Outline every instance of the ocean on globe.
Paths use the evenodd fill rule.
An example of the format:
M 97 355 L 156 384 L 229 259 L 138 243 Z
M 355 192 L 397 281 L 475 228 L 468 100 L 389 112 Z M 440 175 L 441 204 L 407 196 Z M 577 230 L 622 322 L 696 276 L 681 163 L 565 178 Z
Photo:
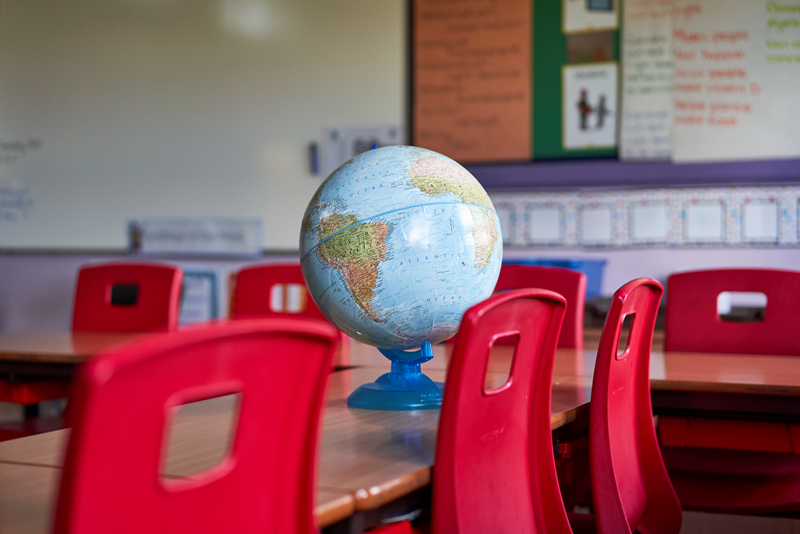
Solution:
M 368 151 L 343 164 L 323 182 L 309 203 L 302 222 L 300 242 L 302 272 L 311 296 L 322 311 L 338 328 L 355 339 L 380 348 L 397 349 L 418 348 L 424 340 L 435 344 L 457 333 L 463 313 L 474 304 L 491 296 L 497 281 L 502 260 L 502 239 L 499 221 L 491 200 L 477 180 L 457 162 L 433 151 L 409 146 L 389 146 Z

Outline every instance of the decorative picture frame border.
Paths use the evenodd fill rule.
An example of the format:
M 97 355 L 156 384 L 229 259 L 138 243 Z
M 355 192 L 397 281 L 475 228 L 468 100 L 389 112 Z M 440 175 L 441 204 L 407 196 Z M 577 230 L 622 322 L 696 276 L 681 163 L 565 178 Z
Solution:
M 770 186 L 766 187 L 741 187 L 621 190 L 617 191 L 561 191 L 498 193 L 489 193 L 498 209 L 508 210 L 507 228 L 503 228 L 504 244 L 524 248 L 662 248 L 666 247 L 697 248 L 731 247 L 740 248 L 800 248 L 800 186 Z M 636 209 L 650 206 L 663 206 L 665 238 L 638 237 L 636 233 Z M 753 237 L 746 234 L 746 212 L 769 218 L 770 210 L 753 212 L 747 208 L 754 205 L 775 205 L 777 238 Z M 543 207 L 559 209 L 559 239 L 547 240 L 536 239 L 531 232 L 531 213 Z M 610 219 L 611 229 L 604 239 L 583 239 L 582 227 L 584 210 L 603 205 L 611 211 Z M 720 205 L 720 237 L 704 236 L 698 227 L 691 228 L 688 214 L 693 206 Z M 759 223 L 761 228 L 768 228 L 770 222 L 765 219 Z

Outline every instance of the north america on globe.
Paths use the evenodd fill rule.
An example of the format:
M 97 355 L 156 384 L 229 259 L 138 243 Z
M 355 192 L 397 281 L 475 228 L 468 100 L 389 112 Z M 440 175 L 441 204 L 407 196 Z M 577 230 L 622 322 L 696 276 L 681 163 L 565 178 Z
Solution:
M 422 341 L 437 342 L 449 338 L 457 331 L 461 316 L 467 308 L 491 295 L 499 273 L 502 254 L 502 238 L 498 219 L 490 198 L 471 174 L 456 162 L 435 152 L 415 147 L 391 146 L 365 152 L 344 164 L 326 179 L 310 201 L 302 223 L 300 239 L 302 269 L 309 291 L 319 307 L 332 322 L 350 336 L 377 347 L 403 349 L 418 347 Z

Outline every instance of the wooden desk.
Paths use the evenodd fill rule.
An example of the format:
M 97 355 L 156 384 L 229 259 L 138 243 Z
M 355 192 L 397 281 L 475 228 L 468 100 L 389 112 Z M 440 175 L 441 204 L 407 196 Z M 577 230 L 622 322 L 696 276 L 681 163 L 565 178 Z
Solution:
M 0 375 L 11 373 L 44 377 L 68 377 L 72 375 L 79 364 L 90 358 L 124 344 L 157 334 L 149 333 L 56 332 L 18 332 L 0 334 Z M 340 354 L 334 355 L 334 361 L 338 361 Z
M 73 332 L 20 332 L 0 334 L 0 372 L 13 372 L 21 374 L 32 374 L 44 376 L 71 376 L 76 366 L 89 358 L 122 344 L 140 339 L 153 334 L 130 334 Z
M 596 354 L 596 350 L 557 349 L 554 367 L 554 376 L 592 376 Z M 351 366 L 356 367 L 382 367 L 389 371 L 391 364 L 375 347 L 352 341 L 350 349 Z M 513 357 L 513 347 L 503 346 L 495 346 L 492 350 L 489 362 L 489 370 L 508 373 Z M 442 344 L 432 346 L 434 358 L 421 366 L 423 372 L 427 374 L 431 369 L 443 370 L 447 368 L 454 345 Z
M 372 510 L 429 484 L 435 452 L 439 410 L 401 412 L 373 411 L 347 407 L 345 401 L 348 394 L 361 383 L 373 381 L 386 370 L 372 367 L 340 371 L 331 375 L 323 422 L 320 451 L 316 516 L 320 525 L 325 526 L 348 517 L 356 511 Z M 63 430 L 0 443 L 0 523 L 3 533 L 40 533 L 46 524 L 26 517 L 30 514 L 50 514 L 56 498 L 55 490 L 69 430 Z M 165 470 L 166 477 L 184 476 L 215 464 L 227 448 L 227 430 L 231 425 L 235 397 L 230 396 L 190 405 L 182 409 L 173 426 Z M 584 377 L 566 377 L 554 383 L 551 426 L 557 430 L 576 420 L 587 418 L 591 383 Z M 499 387 L 505 380 L 504 374 L 489 372 L 491 387 Z M 11 513 L 20 531 L 7 526 L 4 514 Z M 435 380 L 444 380 L 444 370 L 433 370 L 428 374 Z
M 696 392 L 783 396 L 800 396 L 800 357 L 789 356 L 716 354 L 708 353 L 688 353 L 655 351 L 651 353 L 650 373 L 652 389 L 658 391 Z M 596 350 L 557 349 L 554 367 L 554 377 L 566 377 L 575 376 L 592 377 L 596 358 Z M 351 362 L 357 366 L 383 367 L 388 371 L 391 363 L 374 348 L 360 343 L 354 343 L 351 347 Z M 507 372 L 513 358 L 513 347 L 493 347 L 488 369 L 497 372 Z M 447 369 L 453 345 L 440 344 L 433 347 L 434 358 L 421 366 L 425 373 L 435 369 Z
M 800 357 L 790 356 L 750 355 L 660 352 L 652 354 L 650 370 L 653 412 L 659 415 L 675 415 L 701 417 L 731 417 L 737 419 L 791 423 L 800 423 L 800 411 L 796 408 L 800 402 Z
M 372 347 L 354 343 L 351 352 L 354 364 L 366 366 L 332 374 L 324 416 L 319 468 L 317 517 L 320 525 L 327 525 L 359 512 L 371 510 L 429 484 L 435 449 L 439 411 L 385 412 L 347 408 L 345 397 L 360 384 L 373 381 L 389 369 L 389 362 Z M 756 356 L 654 352 L 651 359 L 651 376 L 655 407 L 679 409 L 689 399 L 692 407 L 711 402 L 711 408 L 776 414 L 780 417 L 796 416 L 797 398 L 800 394 L 800 357 Z M 51 510 L 55 499 L 53 478 L 58 476 L 68 431 L 60 431 L 0 443 L 0 524 L 6 533 L 6 515 L 22 517 L 20 525 L 40 524 L 23 519 L 30 513 Z M 232 399 L 216 399 L 190 406 L 173 428 L 173 447 L 166 464 L 166 476 L 184 476 L 213 464 L 226 448 L 226 429 L 230 428 Z M 552 408 L 552 427 L 558 430 L 587 419 L 595 354 L 593 350 L 579 351 L 560 349 L 556 356 Z M 511 348 L 498 347 L 490 363 L 489 379 L 495 387 L 504 382 L 512 355 Z M 436 346 L 434 359 L 422 367 L 433 380 L 444 380 L 448 354 L 446 346 Z M 53 348 L 65 347 L 66 334 L 55 334 L 35 341 L 45 348 L 44 339 L 49 339 L 49 349 L 41 354 L 60 354 Z M 0 336 L 0 353 L 15 357 L 7 336 Z M 91 356 L 92 352 L 76 356 L 70 366 Z M 30 468 L 30 479 L 46 482 L 29 483 L 23 468 Z M 664 403 L 655 402 L 660 394 L 667 396 Z M 696 395 L 705 395 L 698 405 Z M 109 340 L 107 347 L 121 339 Z M 18 532 L 43 532 L 37 529 Z M 96 346 L 103 345 L 98 336 Z M 70 358 L 61 353 L 57 358 Z
M 652 352 L 650 367 L 652 407 L 655 414 L 689 417 L 731 418 L 743 420 L 800 424 L 800 412 L 797 408 L 800 395 L 800 357 L 788 356 L 712 354 L 704 353 Z M 590 382 L 593 374 L 596 355 L 594 350 L 557 349 L 554 369 L 554 380 L 579 376 Z M 377 366 L 389 370 L 389 362 L 375 349 L 355 343 L 350 351 L 353 364 Z M 513 355 L 512 347 L 493 347 L 488 369 L 496 372 L 508 372 Z M 441 344 L 434 347 L 434 359 L 422 365 L 422 371 L 429 375 L 432 369 L 446 368 L 453 346 Z
M 52 530 L 52 524 L 61 473 L 61 468 L 0 462 L 0 532 L 11 534 L 49 534 Z M 349 516 L 353 510 L 353 497 L 348 493 L 319 490 L 317 494 L 317 505 L 315 515 L 319 524 L 323 526 L 334 523 Z

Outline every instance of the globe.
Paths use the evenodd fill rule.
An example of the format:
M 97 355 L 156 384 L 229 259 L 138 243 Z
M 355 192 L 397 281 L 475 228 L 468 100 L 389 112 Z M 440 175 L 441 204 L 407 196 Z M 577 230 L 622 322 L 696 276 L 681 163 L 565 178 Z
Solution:
M 343 164 L 322 183 L 309 203 L 302 222 L 300 241 L 302 271 L 311 296 L 328 319 L 346 334 L 364 343 L 387 349 L 408 349 L 442 341 L 454 335 L 466 309 L 491 295 L 497 281 L 502 257 L 502 239 L 499 220 L 491 200 L 477 180 L 457 162 L 436 152 L 411 146 L 389 146 L 368 151 Z

